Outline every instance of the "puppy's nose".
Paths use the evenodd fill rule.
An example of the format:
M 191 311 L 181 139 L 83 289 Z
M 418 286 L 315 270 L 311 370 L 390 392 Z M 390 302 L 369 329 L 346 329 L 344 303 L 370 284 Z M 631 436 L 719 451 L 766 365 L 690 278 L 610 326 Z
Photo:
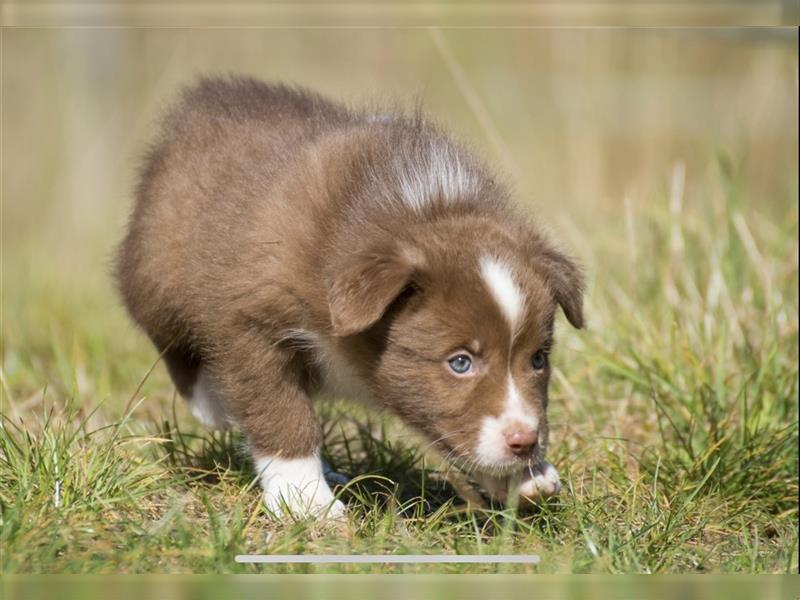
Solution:
M 538 435 L 535 430 L 527 429 L 516 429 L 506 433 L 505 437 L 506 443 L 511 452 L 517 456 L 524 456 L 529 454 L 538 439 Z

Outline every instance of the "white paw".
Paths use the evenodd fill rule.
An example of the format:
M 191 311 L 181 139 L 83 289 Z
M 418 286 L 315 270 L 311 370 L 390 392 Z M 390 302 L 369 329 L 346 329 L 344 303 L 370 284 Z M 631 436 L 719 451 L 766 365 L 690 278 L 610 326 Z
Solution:
M 520 487 L 520 494 L 525 497 L 531 499 L 539 499 L 557 495 L 561 489 L 561 484 L 558 472 L 553 465 L 545 462 L 530 469 L 524 472 Z
M 275 457 L 267 457 L 255 460 L 264 492 L 263 499 L 266 509 L 276 517 L 293 516 L 298 517 L 335 518 L 342 517 L 346 511 L 344 504 L 335 498 L 323 476 L 322 466 L 318 457 L 312 456 L 307 458 L 283 459 Z

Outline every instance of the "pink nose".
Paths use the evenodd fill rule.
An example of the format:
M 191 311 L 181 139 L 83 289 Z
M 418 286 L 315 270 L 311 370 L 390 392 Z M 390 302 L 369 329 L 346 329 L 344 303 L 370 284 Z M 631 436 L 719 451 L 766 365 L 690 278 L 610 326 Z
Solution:
M 530 453 L 538 438 L 538 434 L 535 430 L 523 429 L 515 429 L 505 435 L 506 444 L 513 454 L 517 456 L 524 456 Z

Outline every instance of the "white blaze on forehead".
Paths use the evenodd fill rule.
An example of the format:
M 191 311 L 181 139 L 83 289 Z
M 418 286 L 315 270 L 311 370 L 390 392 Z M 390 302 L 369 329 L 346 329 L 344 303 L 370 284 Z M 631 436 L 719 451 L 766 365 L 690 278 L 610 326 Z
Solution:
M 481 274 L 493 298 L 499 306 L 513 333 L 517 326 L 522 313 L 525 300 L 524 295 L 514 280 L 512 271 L 506 263 L 493 258 L 484 256 L 480 261 L 480 268 Z

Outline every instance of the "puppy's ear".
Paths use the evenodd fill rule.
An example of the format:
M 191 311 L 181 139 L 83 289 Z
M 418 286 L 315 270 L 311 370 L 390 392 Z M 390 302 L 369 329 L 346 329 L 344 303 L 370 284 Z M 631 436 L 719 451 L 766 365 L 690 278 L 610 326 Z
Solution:
M 333 333 L 337 336 L 346 336 L 361 332 L 372 326 L 381 318 L 392 303 L 410 283 L 415 267 L 409 255 L 392 248 L 379 248 L 352 255 L 338 269 L 329 288 L 327 296 Z
M 585 285 L 584 275 L 578 265 L 565 255 L 554 249 L 550 248 L 542 252 L 537 258 L 537 262 L 540 266 L 552 290 L 556 300 L 564 312 L 567 319 L 575 328 L 580 329 L 584 326 L 583 305 L 583 297 Z

